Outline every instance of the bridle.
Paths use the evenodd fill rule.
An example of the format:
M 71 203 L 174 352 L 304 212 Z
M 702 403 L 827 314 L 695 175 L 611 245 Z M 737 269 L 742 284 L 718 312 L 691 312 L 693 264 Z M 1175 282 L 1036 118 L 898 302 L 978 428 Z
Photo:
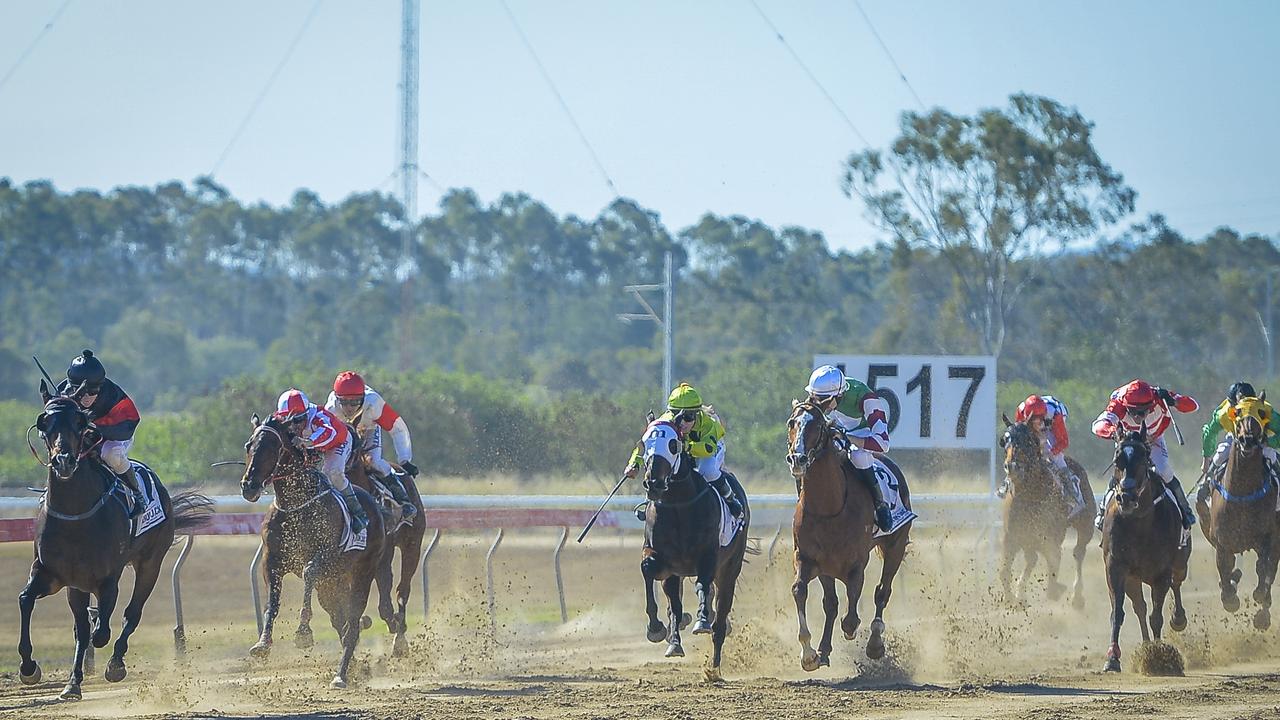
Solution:
M 824 454 L 831 445 L 838 445 L 844 437 L 827 419 L 826 414 L 818 403 L 808 400 L 796 404 L 788 421 L 788 429 L 796 428 L 796 437 L 789 450 L 787 461 L 793 477 L 800 478 Z M 808 425 L 812 422 L 819 422 L 823 425 L 818 440 L 806 449 L 804 439 Z
M 74 456 L 65 474 L 55 467 L 54 459 L 67 455 L 63 453 L 55 453 L 49 432 L 39 429 L 39 420 L 26 430 L 26 441 L 33 456 L 40 465 L 52 471 L 57 478 L 64 481 L 70 480 L 78 468 L 80 462 L 91 455 L 105 440 L 100 437 L 92 443 L 83 444 L 82 449 Z M 73 399 L 65 396 L 58 396 L 45 405 L 42 415 L 47 418 L 54 416 L 50 411 L 51 406 L 55 405 L 60 406 L 52 408 L 57 412 L 67 412 L 63 408 L 69 403 L 75 403 Z M 47 460 L 40 457 L 31 439 L 31 430 L 37 430 L 45 444 Z M 71 409 L 84 416 L 84 411 L 76 405 L 72 404 Z M 90 428 L 86 427 L 80 434 L 81 442 Z M 57 403 L 58 399 L 66 402 Z

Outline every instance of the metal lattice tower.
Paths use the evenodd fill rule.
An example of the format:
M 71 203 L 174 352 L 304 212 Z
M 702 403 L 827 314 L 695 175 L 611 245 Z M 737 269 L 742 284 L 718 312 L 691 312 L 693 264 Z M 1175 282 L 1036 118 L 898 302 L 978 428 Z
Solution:
M 410 362 L 412 297 L 410 289 L 410 279 L 415 269 L 412 246 L 414 229 L 418 218 L 417 203 L 418 175 L 419 51 L 420 0 L 402 0 L 401 64 L 400 75 L 400 131 L 399 135 L 400 163 L 398 172 L 401 183 L 401 199 L 405 214 L 402 230 L 401 260 L 398 273 L 401 289 L 400 367 L 407 370 Z

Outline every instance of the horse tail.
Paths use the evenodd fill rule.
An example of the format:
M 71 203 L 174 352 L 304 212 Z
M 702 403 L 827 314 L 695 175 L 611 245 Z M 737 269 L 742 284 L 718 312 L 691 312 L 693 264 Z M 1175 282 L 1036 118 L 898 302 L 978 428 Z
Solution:
M 175 535 L 205 526 L 209 521 L 214 511 L 214 502 L 211 498 L 193 491 L 185 491 L 171 497 L 172 516 L 174 523 Z

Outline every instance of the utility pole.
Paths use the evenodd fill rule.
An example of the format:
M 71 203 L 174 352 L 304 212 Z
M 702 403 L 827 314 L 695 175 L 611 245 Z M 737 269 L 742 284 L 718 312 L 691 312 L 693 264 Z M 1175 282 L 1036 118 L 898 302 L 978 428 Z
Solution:
M 411 280 L 415 274 L 416 266 L 413 255 L 413 237 L 417 220 L 419 77 L 419 34 L 420 0 L 402 0 L 401 64 L 400 73 L 400 164 L 398 170 L 404 219 L 401 231 L 401 256 L 397 271 L 400 288 L 400 311 L 399 366 L 401 370 L 409 370 L 412 354 L 412 299 Z
M 1264 305 L 1265 325 L 1263 329 L 1267 355 L 1267 382 L 1275 381 L 1275 356 L 1273 344 L 1274 331 L 1273 318 L 1273 297 L 1272 293 L 1274 269 L 1265 273 L 1265 294 Z
M 635 321 L 653 321 L 662 329 L 664 334 L 663 387 L 660 393 L 661 402 L 665 402 L 667 393 L 673 385 L 674 290 L 674 280 L 672 256 L 671 252 L 666 252 L 664 260 L 664 281 L 660 284 L 641 284 L 624 286 L 623 290 L 632 294 L 644 309 L 645 313 L 623 313 L 616 316 L 625 323 Z M 663 294 L 663 313 L 660 317 L 642 293 L 660 290 Z

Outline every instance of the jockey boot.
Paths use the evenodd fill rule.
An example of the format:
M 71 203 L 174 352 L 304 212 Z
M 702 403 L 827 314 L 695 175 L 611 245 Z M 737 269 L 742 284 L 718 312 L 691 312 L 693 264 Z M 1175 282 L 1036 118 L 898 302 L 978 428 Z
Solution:
M 741 504 L 733 492 L 732 488 L 726 478 L 726 473 L 722 472 L 717 479 L 709 483 L 721 496 L 724 500 L 731 514 L 736 518 L 741 518 L 743 509 Z
M 885 501 L 881 487 L 873 468 L 862 469 L 854 467 L 854 471 L 858 478 L 870 491 L 874 502 L 875 524 L 881 531 L 888 532 L 892 526 L 892 518 L 889 506 Z
M 1171 490 L 1182 516 L 1182 521 L 1183 527 L 1188 529 L 1197 522 L 1184 491 L 1176 476 L 1167 483 L 1166 487 Z
M 640 503 L 634 508 L 634 512 L 637 518 L 641 523 L 645 523 L 647 519 L 647 510 L 650 502 L 646 500 Z
M 369 524 L 369 520 L 362 504 L 357 496 L 355 486 L 349 484 L 345 490 L 341 493 L 345 504 L 351 517 L 351 529 L 353 533 L 357 534 L 366 528 Z
M 1103 499 L 1099 502 L 1095 519 L 1095 528 L 1100 531 L 1102 530 L 1103 522 L 1106 510 L 1106 506 L 1112 492 L 1117 484 L 1117 479 L 1113 473 L 1109 481 L 1107 491 L 1103 494 Z
M 1070 507 L 1068 517 L 1073 518 L 1086 509 L 1087 504 L 1083 496 L 1079 477 L 1069 469 L 1058 471 L 1064 488 L 1064 495 Z
M 1006 497 L 1012 484 L 1010 479 L 1007 474 L 1001 481 L 996 491 L 996 496 L 1001 499 Z
M 399 473 L 393 473 L 385 479 L 385 485 L 391 493 L 396 502 L 400 504 L 403 510 L 403 518 L 410 519 L 415 516 L 417 512 L 417 508 L 411 501 L 408 496 L 406 488 L 403 484 Z
M 147 503 L 145 496 L 141 492 L 139 481 L 136 475 L 135 468 L 130 464 L 129 468 L 123 473 L 115 474 L 119 479 L 132 494 L 133 502 L 129 512 L 129 518 L 134 519 L 141 515 L 145 508 Z

